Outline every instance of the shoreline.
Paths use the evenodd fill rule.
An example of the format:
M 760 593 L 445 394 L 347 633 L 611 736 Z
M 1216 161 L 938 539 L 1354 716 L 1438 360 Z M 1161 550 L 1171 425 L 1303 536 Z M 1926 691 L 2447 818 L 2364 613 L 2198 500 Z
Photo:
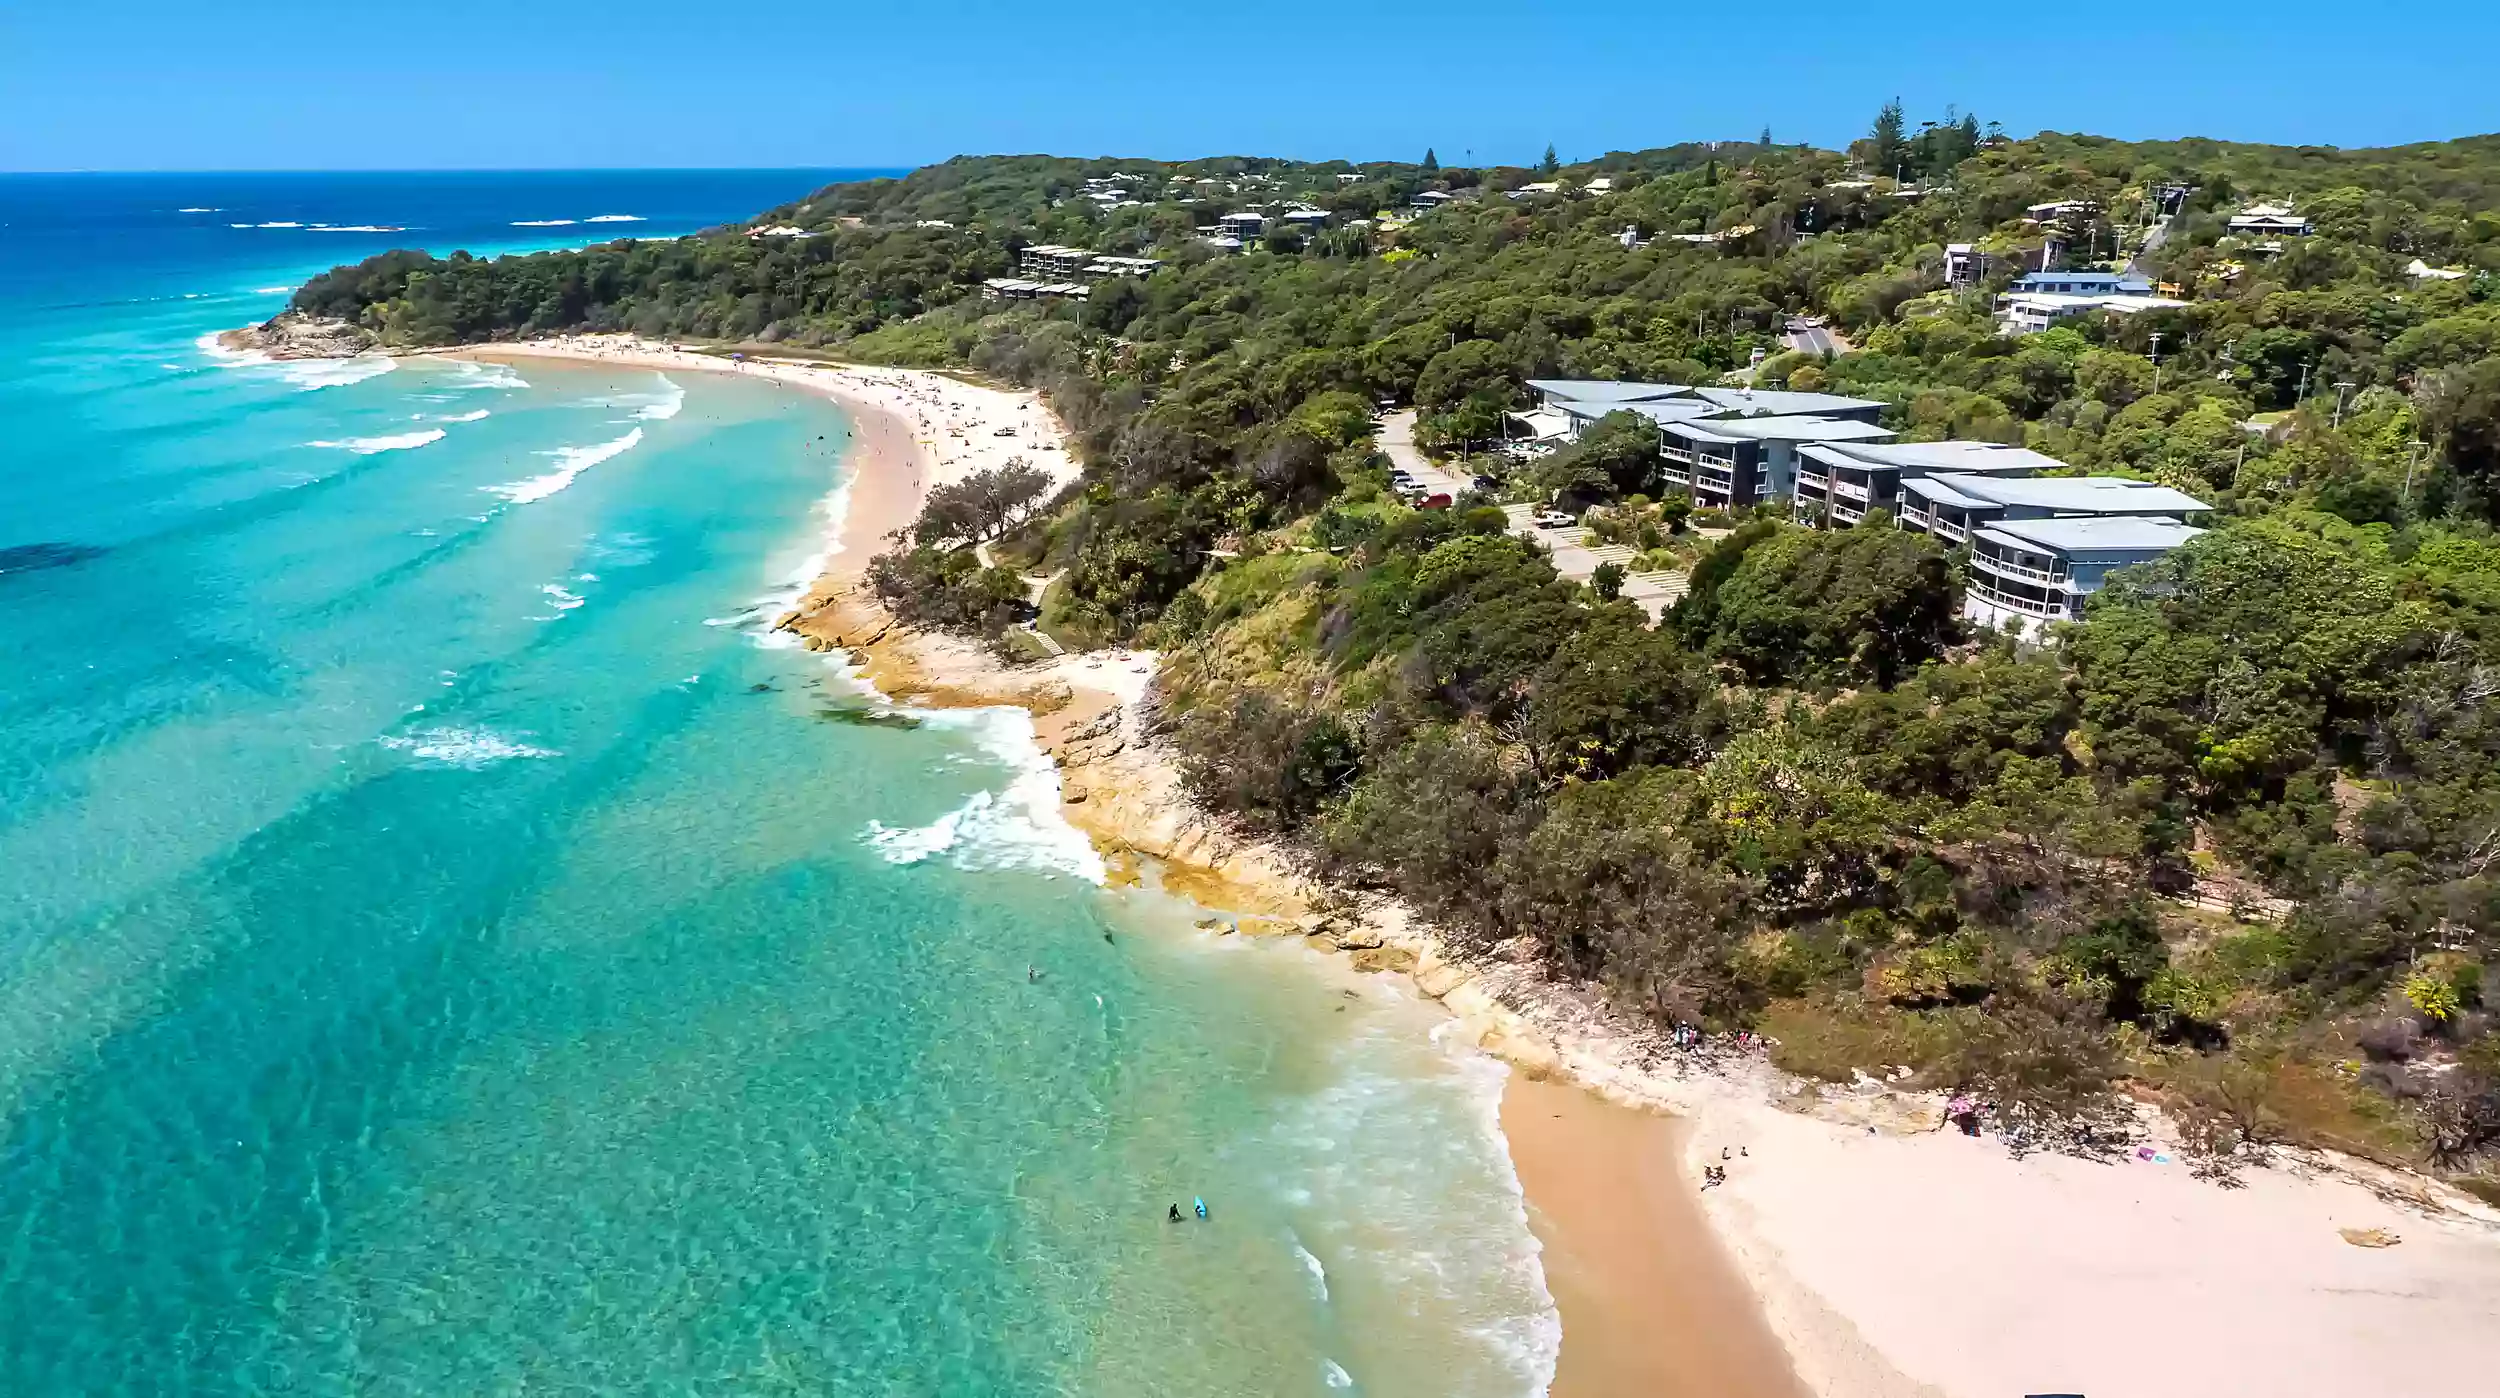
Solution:
M 899 703 L 1024 707 L 1061 776 L 1064 815 L 1102 851 L 1115 887 L 1155 879 L 1167 890 L 1239 914 L 1243 932 L 1304 936 L 1362 970 L 1402 972 L 1513 1071 L 1501 1118 L 1565 1328 L 1554 1393 L 1573 1398 L 1628 1392 L 1960 1398 L 2014 1391 L 2329 1393 L 2438 1379 L 2500 1363 L 2500 1334 L 2475 1319 L 2500 1312 L 2500 1213 L 2430 1181 L 2337 1158 L 2283 1151 L 2228 1192 L 2168 1161 L 2012 1160 L 1998 1144 L 1938 1132 L 1939 1104 L 1863 1079 L 1855 1088 L 1796 1082 L 1757 1057 L 1701 1062 L 1532 966 L 1456 963 L 1393 902 L 1366 899 L 1359 917 L 1322 916 L 1286 851 L 1240 839 L 1195 810 L 1136 710 L 1154 666 L 1151 653 L 1103 652 L 1010 669 L 978 646 L 897 626 L 858 586 L 858 572 L 932 485 L 978 468 L 979 442 L 928 415 L 932 395 L 993 395 L 1029 418 L 1033 399 L 928 373 L 694 354 L 606 336 L 452 350 L 454 357 L 535 358 L 746 374 L 826 393 L 853 408 L 860 454 L 834 554 L 777 625 L 812 650 L 844 650 L 865 680 Z M 2076 1315 L 2100 1315 L 2127 1343 L 2076 1347 Z M 2405 1237 L 2396 1249 L 2356 1246 L 2347 1234 L 2375 1229 Z M 1730 1160 L 1728 1186 L 1701 1191 L 1702 1163 Z

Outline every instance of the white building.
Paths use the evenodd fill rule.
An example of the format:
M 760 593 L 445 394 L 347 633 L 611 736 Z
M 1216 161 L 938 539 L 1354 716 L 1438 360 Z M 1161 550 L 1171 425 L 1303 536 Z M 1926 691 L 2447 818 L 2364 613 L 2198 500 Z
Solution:
M 2415 258 L 2406 269 L 2407 274 L 2417 280 L 2464 280 L 2470 275 L 2466 270 L 2430 267 L 2422 258 Z
M 1981 528 L 1971 538 L 1964 616 L 1992 630 L 2011 622 L 2033 635 L 2050 622 L 2080 620 L 2089 597 L 2101 589 L 2112 570 L 2152 561 L 2205 532 L 2174 519 L 2086 517 L 2008 521 Z
M 1217 220 L 1216 226 L 1221 236 L 1233 238 L 1245 243 L 1257 240 L 1265 234 L 1268 221 L 1264 214 L 1252 212 L 1235 212 L 1224 215 Z
M 1110 255 L 1094 256 L 1085 269 L 1085 276 L 1096 279 L 1118 277 L 1144 278 L 1151 275 L 1163 265 L 1158 258 Z
M 2161 296 L 2133 294 L 2008 293 L 1997 298 L 1996 314 L 2005 333 L 2015 335 L 2037 333 L 2063 321 L 2097 312 L 2122 315 L 2183 307 L 2187 302 Z
M 2308 236 L 2314 231 L 2311 222 L 2287 206 L 2261 203 L 2249 206 L 2227 221 L 2227 231 L 2234 236 L 2258 238 L 2277 238 L 2287 236 Z
M 984 281 L 984 295 L 992 299 L 1016 299 L 1023 300 L 1052 298 L 1087 299 L 1090 295 L 1090 289 L 1082 283 L 1045 281 L 1026 278 L 994 278 Z
M 1025 247 L 1019 254 L 1019 269 L 1029 277 L 1064 281 L 1080 277 L 1096 256 L 1092 251 L 1068 246 L 1044 244 Z
M 1949 286 L 1964 287 L 1975 285 L 1984 275 L 1984 260 L 1971 243 L 1952 243 L 1946 245 L 1944 263 L 1945 280 Z

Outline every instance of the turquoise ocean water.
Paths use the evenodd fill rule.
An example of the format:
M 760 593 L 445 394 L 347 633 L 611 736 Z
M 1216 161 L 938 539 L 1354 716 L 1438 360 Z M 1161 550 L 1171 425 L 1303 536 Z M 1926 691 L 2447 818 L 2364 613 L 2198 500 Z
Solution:
M 910 729 L 842 721 L 872 703 L 821 657 L 771 645 L 755 623 L 820 561 L 846 470 L 847 422 L 833 405 L 733 379 L 534 364 L 264 365 L 214 354 L 202 337 L 272 312 L 309 271 L 389 245 L 516 247 L 582 234 L 592 216 L 658 235 L 744 215 L 824 182 L 824 174 L 0 179 L 0 1394 L 1527 1394 L 1549 1375 L 1557 1329 L 1493 1116 L 1501 1070 L 1435 1039 L 1436 1017 L 1386 979 L 1351 977 L 1301 949 L 1200 934 L 1188 909 L 1102 887 L 1017 713 L 947 714 Z M 1197 1194 L 1213 1219 L 1170 1226 L 1164 1206 Z

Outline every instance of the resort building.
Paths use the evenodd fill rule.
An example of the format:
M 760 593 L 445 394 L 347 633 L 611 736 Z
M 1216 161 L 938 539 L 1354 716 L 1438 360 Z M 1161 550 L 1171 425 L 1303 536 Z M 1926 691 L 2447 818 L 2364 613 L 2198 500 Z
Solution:
M 1105 255 L 1094 257 L 1085 269 L 1085 275 L 1095 279 L 1118 277 L 1144 278 L 1153 274 L 1163 264 L 1159 258 Z
M 1832 527 L 1855 526 L 1871 510 L 1901 511 L 1903 482 L 1938 473 L 1995 476 L 2031 476 L 2065 468 L 2061 461 L 2027 449 L 1982 442 L 1952 441 L 1944 442 L 1887 444 L 1826 442 L 1799 446 L 1793 495 L 1797 517 Z
M 1025 278 L 992 278 L 984 282 L 984 295 L 992 299 L 1014 299 L 1023 300 L 1051 298 L 1088 299 L 1091 290 L 1083 283 L 1043 281 Z
M 1054 280 L 1068 280 L 1081 276 L 1096 255 L 1089 250 L 1060 245 L 1031 245 L 1021 250 L 1018 257 L 1018 268 L 1029 277 Z
M 1697 506 L 1733 510 L 1792 495 L 1797 485 L 1800 449 L 1814 443 L 1886 443 L 1894 434 L 1877 423 L 1885 403 L 1832 394 L 1620 381 L 1531 380 L 1527 386 L 1539 396 L 1539 407 L 1510 417 L 1534 441 L 1577 440 L 1591 425 L 1614 413 L 1628 412 L 1649 420 L 1659 431 L 1664 484 L 1690 493 Z
M 1279 221 L 1308 230 L 1324 226 L 1331 216 L 1324 210 L 1306 207 L 1296 207 L 1285 210 L 1279 217 Z
M 2047 476 L 2065 463 L 2029 449 L 1985 442 L 1883 443 L 1823 442 L 1796 446 L 1795 512 L 1826 527 L 1853 527 L 1878 508 L 1894 512 L 1899 527 L 1969 551 L 1965 616 L 1992 629 L 2014 620 L 2033 633 L 2048 622 L 2081 618 L 2084 603 L 2112 569 L 2151 560 L 2202 532 L 2187 522 L 2211 512 L 2208 503 L 2163 485 L 2121 478 Z
M 1730 511 L 1793 496 L 1797 484 L 1799 448 L 1813 443 L 1888 442 L 1895 434 L 1871 423 L 1827 416 L 1694 417 L 1660 422 L 1662 471 L 1666 485 L 1688 491 L 1697 507 Z M 1644 404 L 1644 410 L 1670 405 Z
M 2013 623 L 2033 635 L 2050 622 L 2080 620 L 2089 597 L 2102 588 L 2110 571 L 2155 560 L 2204 532 L 2172 518 L 2084 517 L 2011 520 L 1978 529 L 1971 538 L 1964 614 L 1970 621 L 1992 629 Z
M 1904 530 L 1931 534 L 1950 544 L 1965 544 L 1977 530 L 2007 522 L 2057 518 L 2166 518 L 2182 522 L 2210 511 L 2209 504 L 2164 485 L 2118 477 L 2042 478 L 1940 472 L 1901 480 L 1897 525 Z
M 1236 239 L 1246 244 L 1265 235 L 1268 220 L 1264 214 L 1250 212 L 1236 212 L 1224 215 L 1217 220 L 1217 229 L 1220 235 Z

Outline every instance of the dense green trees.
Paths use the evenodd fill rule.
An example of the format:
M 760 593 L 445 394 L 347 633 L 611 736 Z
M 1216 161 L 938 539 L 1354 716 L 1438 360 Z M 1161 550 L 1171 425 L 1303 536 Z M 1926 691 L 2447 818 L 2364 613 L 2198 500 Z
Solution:
M 1279 162 L 971 159 L 821 192 L 756 219 L 809 237 L 706 236 L 491 261 L 396 253 L 314 279 L 295 304 L 415 344 L 592 328 L 817 347 L 864 359 L 951 366 L 1041 388 L 1070 429 L 1086 478 L 1056 502 L 1006 480 L 945 494 L 870 579 L 903 617 L 992 632 L 1024 614 L 1022 579 L 981 563 L 972 542 L 1063 578 L 1044 605 L 1058 635 L 1169 646 L 1165 701 L 1194 795 L 1254 829 L 1308 842 L 1345 877 L 1397 890 L 1470 947 L 1513 943 L 1652 1015 L 1743 1022 L 1773 1012 L 1794 1044 L 1873 1033 L 1886 1052 L 2045 1116 L 2078 1111 L 2119 1073 L 2169 1084 L 2241 1122 L 2268 1120 L 2250 1081 L 2305 1070 L 2330 1083 L 2367 1016 L 2401 1016 L 2442 1072 L 2377 1065 L 2434 1154 L 2463 1160 L 2500 1133 L 2500 1066 L 2481 969 L 2499 953 L 2500 726 L 2500 137 L 2367 152 L 1995 135 L 1955 112 L 1915 128 L 1895 101 L 1851 157 L 1760 142 L 1678 146 L 1541 170 Z M 2105 589 L 2084 623 L 2025 647 L 1963 629 L 1956 559 L 1883 520 L 1829 534 L 1747 517 L 1692 559 L 1689 593 L 1660 627 L 1603 588 L 1572 585 L 1489 508 L 1412 512 L 1390 497 L 1370 439 L 1376 403 L 1415 404 L 1428 450 L 1493 440 L 1535 376 L 1711 381 L 1759 349 L 1766 382 L 1877 398 L 1902 437 L 2022 443 L 2087 470 L 2161 480 L 2217 505 L 2211 534 Z M 2055 220 L 2070 260 L 2115 256 L 2157 208 L 2179 211 L 2143 265 L 2190 304 L 2009 339 L 1989 317 L 1989 296 L 2044 250 L 2026 210 L 2048 200 L 2090 203 Z M 1513 477 L 1516 490 L 1592 503 L 1657 491 L 1657 433 L 1628 412 Z M 1162 256 L 1153 276 L 1099 282 L 1084 304 L 985 302 L 976 289 L 1039 241 Z M 1221 257 L 1191 238 L 1205 200 L 1324 207 L 1337 222 L 1318 235 Z M 2320 230 L 2274 255 L 2228 236 L 2227 213 L 2253 196 L 2295 201 Z M 2148 895 L 2197 882 L 2229 899 L 2280 899 L 2265 925 L 2197 925 Z M 1829 314 L 1859 347 L 1831 359 L 1777 351 L 1786 315 Z M 1943 286 L 1942 244 L 1974 242 L 1989 259 L 1979 287 Z M 1353 225 L 1431 188 L 1457 199 L 1395 230 Z M 1136 177 L 1134 207 L 1101 208 L 1079 186 L 1112 173 Z M 1542 173 L 1591 196 L 1506 200 Z M 2415 257 L 2469 276 L 2417 280 Z

